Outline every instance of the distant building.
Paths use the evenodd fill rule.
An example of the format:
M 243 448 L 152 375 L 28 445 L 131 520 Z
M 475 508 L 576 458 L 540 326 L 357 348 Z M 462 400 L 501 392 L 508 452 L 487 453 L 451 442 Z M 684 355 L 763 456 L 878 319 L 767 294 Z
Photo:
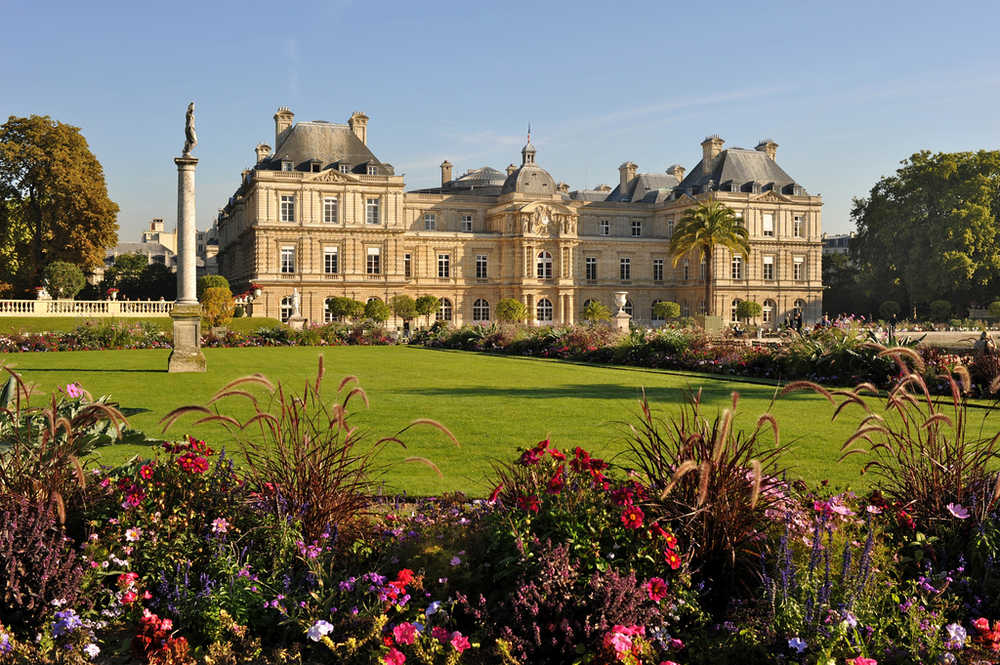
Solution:
M 849 251 L 850 240 L 855 237 L 855 232 L 847 234 L 832 234 L 822 233 L 822 239 L 823 247 L 822 251 L 823 255 L 841 254 L 848 255 Z
M 138 253 L 146 256 L 149 263 L 160 263 L 176 272 L 177 250 L 177 231 L 166 231 L 163 218 L 153 218 L 150 223 L 149 229 L 142 232 L 141 242 L 120 242 L 113 248 L 106 251 L 104 263 L 105 269 L 114 264 L 116 258 L 121 255 Z M 198 231 L 196 237 L 196 263 L 198 276 L 217 273 L 218 234 L 215 224 L 206 231 Z M 97 269 L 91 277 L 91 282 L 97 284 L 103 277 L 104 269 Z
M 725 320 L 735 320 L 736 303 L 747 298 L 762 304 L 764 324 L 773 326 L 798 309 L 808 323 L 821 317 L 821 197 L 810 194 L 776 164 L 776 142 L 762 140 L 755 149 L 723 148 L 724 140 L 714 135 L 701 142 L 702 159 L 689 171 L 677 164 L 660 173 L 640 173 L 632 161 L 620 165 L 618 186 L 571 191 L 536 163 L 536 149 L 529 141 L 521 151 L 522 163 L 500 170 L 483 165 L 454 178 L 451 162 L 441 163 L 441 186 L 406 192 L 403 177 L 374 155 L 367 142 L 368 116 L 356 111 L 344 125 L 320 121 L 294 123 L 294 114 L 283 106 L 275 115 L 275 148 L 260 143 L 255 150 L 255 165 L 242 173 L 240 185 L 218 216 L 219 269 L 237 292 L 255 284 L 263 291 L 254 303 L 254 315 L 288 318 L 293 310 L 293 288 L 300 293 L 302 314 L 315 323 L 330 320 L 325 303 L 337 296 L 388 301 L 394 294 L 433 295 L 441 299 L 437 319 L 457 323 L 492 321 L 498 301 L 512 297 L 525 303 L 532 324 L 573 324 L 590 300 L 600 301 L 613 312 L 615 291 L 628 291 L 627 310 L 638 324 L 653 324 L 652 306 L 663 299 L 679 303 L 685 316 L 704 312 L 704 268 L 699 255 L 687 256 L 674 265 L 668 247 L 675 225 L 689 207 L 714 198 L 733 209 L 748 228 L 752 250 L 747 257 L 716 247 L 712 265 L 714 311 Z

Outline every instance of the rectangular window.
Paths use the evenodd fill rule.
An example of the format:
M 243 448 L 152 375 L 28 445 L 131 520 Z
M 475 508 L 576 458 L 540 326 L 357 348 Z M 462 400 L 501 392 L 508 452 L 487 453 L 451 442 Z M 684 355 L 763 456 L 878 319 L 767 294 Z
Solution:
M 323 221 L 326 223 L 336 223 L 338 214 L 338 199 L 335 197 L 324 198 L 323 207 Z
M 368 198 L 366 201 L 366 220 L 367 224 L 378 225 L 380 222 L 379 198 Z
M 341 173 L 349 173 L 350 169 L 349 165 L 347 164 L 341 163 L 338 168 Z
M 366 271 L 368 275 L 376 275 L 380 274 L 380 248 L 370 247 L 367 250 L 367 258 Z
M 629 281 L 631 278 L 631 261 L 630 257 L 620 257 L 620 279 L 623 281 Z
M 642 234 L 642 221 L 634 218 L 631 222 L 631 233 L 632 237 L 640 237 Z
M 762 217 L 762 227 L 764 236 L 774 236 L 774 223 L 773 214 L 765 213 Z
M 793 260 L 793 279 L 797 281 L 803 280 L 805 279 L 804 264 L 804 257 L 795 257 Z
M 326 247 L 324 250 L 324 272 L 327 274 L 336 274 L 339 272 L 338 259 L 338 248 L 334 247 Z
M 476 279 L 488 279 L 488 260 L 487 255 L 476 255 Z
M 586 280 L 593 281 L 597 280 L 597 261 L 596 257 L 585 257 L 585 268 Z
M 762 276 L 764 280 L 775 280 L 774 265 L 774 256 L 763 256 L 763 274 Z
M 689 279 L 689 262 L 686 258 L 683 263 L 683 274 L 682 281 L 687 282 Z
M 461 219 L 462 229 L 463 232 L 473 232 L 473 219 L 472 215 L 463 215 Z
M 404 278 L 411 278 L 412 274 L 412 270 L 411 265 L 412 262 L 410 253 L 406 253 L 404 256 Z
M 424 229 L 432 231 L 436 229 L 436 214 L 432 213 L 426 213 L 424 216 Z
M 295 195 L 282 195 L 280 201 L 280 220 L 283 222 L 295 222 Z
M 735 212 L 734 215 L 737 221 L 737 225 L 742 227 L 744 224 L 743 217 L 743 213 L 741 212 Z
M 438 254 L 438 278 L 446 278 L 450 277 L 450 254 Z
M 658 282 L 663 281 L 664 267 L 664 259 L 654 259 L 652 264 L 653 276 L 653 280 Z
M 743 257 L 740 255 L 735 255 L 732 257 L 731 268 L 731 278 L 735 280 L 742 279 L 742 271 Z
M 674 230 L 674 219 L 672 215 L 667 218 L 667 236 L 672 237 Z
M 282 247 L 280 250 L 280 273 L 290 274 L 295 272 L 295 247 Z
M 793 233 L 794 237 L 798 238 L 802 237 L 802 216 L 794 216 L 793 221 Z
M 610 222 L 607 220 L 601 220 L 599 224 L 599 231 L 600 235 L 604 236 L 608 236 L 610 233 Z
M 367 175 L 371 176 L 376 175 L 377 171 L 377 167 L 373 166 L 368 166 L 367 169 Z
M 293 165 L 291 161 L 282 161 L 282 171 L 292 171 L 293 169 Z

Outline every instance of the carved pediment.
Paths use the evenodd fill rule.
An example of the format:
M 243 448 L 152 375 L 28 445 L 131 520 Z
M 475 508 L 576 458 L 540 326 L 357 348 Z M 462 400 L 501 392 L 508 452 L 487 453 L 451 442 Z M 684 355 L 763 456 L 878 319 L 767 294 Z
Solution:
M 357 179 L 347 174 L 343 174 L 334 170 L 325 170 L 308 179 L 308 182 L 330 184 L 354 183 L 359 181 Z
M 770 190 L 759 195 L 750 198 L 750 200 L 754 202 L 773 203 L 789 203 L 793 202 L 791 199 L 773 190 Z

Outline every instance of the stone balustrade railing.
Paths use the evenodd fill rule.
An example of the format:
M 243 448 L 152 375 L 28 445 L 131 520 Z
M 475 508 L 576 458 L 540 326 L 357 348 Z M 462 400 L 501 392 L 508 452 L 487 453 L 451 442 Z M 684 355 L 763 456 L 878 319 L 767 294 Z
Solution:
M 71 300 L 26 300 L 0 299 L 0 317 L 64 317 L 68 316 L 85 317 L 150 317 L 169 316 L 174 305 L 174 301 L 151 301 L 103 300 L 93 301 Z

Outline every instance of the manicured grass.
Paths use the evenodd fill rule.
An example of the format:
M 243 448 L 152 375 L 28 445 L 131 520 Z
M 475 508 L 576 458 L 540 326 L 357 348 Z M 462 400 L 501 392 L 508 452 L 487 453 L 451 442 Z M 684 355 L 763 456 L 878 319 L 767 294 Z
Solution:
M 168 317 L 156 317 L 100 318 L 68 317 L 0 317 L 0 334 L 55 332 L 67 332 L 85 324 L 98 325 L 111 322 L 124 323 L 132 323 L 143 322 L 154 326 L 168 333 L 172 332 L 172 320 Z M 235 318 L 228 327 L 239 332 L 251 331 L 261 328 L 269 328 L 283 325 L 277 319 L 269 318 Z
M 491 459 L 510 459 L 518 448 L 548 437 L 563 450 L 581 446 L 608 458 L 623 449 L 622 423 L 634 418 L 643 387 L 653 407 L 663 415 L 678 414 L 686 391 L 702 389 L 709 417 L 729 405 L 732 391 L 741 393 L 736 424 L 747 429 L 768 409 L 779 421 L 782 441 L 794 442 L 786 459 L 791 475 L 813 483 L 826 479 L 835 487 L 863 487 L 867 480 L 859 475 L 861 455 L 837 464 L 839 449 L 861 417 L 859 408 L 831 424 L 832 406 L 812 393 L 794 393 L 772 402 L 776 387 L 762 382 L 731 381 L 720 377 L 688 373 L 583 365 L 554 361 L 402 347 L 280 348 L 205 349 L 209 371 L 204 374 L 167 374 L 167 350 L 0 354 L 0 363 L 10 364 L 45 392 L 75 380 L 94 395 L 111 394 L 123 407 L 147 409 L 129 419 L 134 427 L 159 435 L 158 420 L 176 406 L 205 403 L 216 390 L 237 377 L 259 372 L 295 391 L 315 376 L 318 355 L 324 354 L 327 374 L 325 386 L 331 395 L 342 377 L 355 374 L 369 397 L 372 408 L 359 412 L 355 422 L 371 433 L 371 440 L 392 435 L 416 418 L 430 418 L 445 424 L 463 444 L 457 448 L 432 427 L 418 427 L 403 434 L 407 450 L 388 446 L 383 454 L 386 488 L 424 495 L 455 489 L 481 495 L 486 489 Z M 229 438 L 221 429 L 194 425 L 190 417 L 169 430 L 169 438 L 193 433 L 219 449 Z M 104 449 L 103 462 L 114 463 L 150 451 L 126 446 Z M 401 462 L 407 456 L 426 456 L 440 468 L 443 478 L 424 465 Z M 245 418 L 250 411 L 236 400 L 222 404 L 222 412 Z

